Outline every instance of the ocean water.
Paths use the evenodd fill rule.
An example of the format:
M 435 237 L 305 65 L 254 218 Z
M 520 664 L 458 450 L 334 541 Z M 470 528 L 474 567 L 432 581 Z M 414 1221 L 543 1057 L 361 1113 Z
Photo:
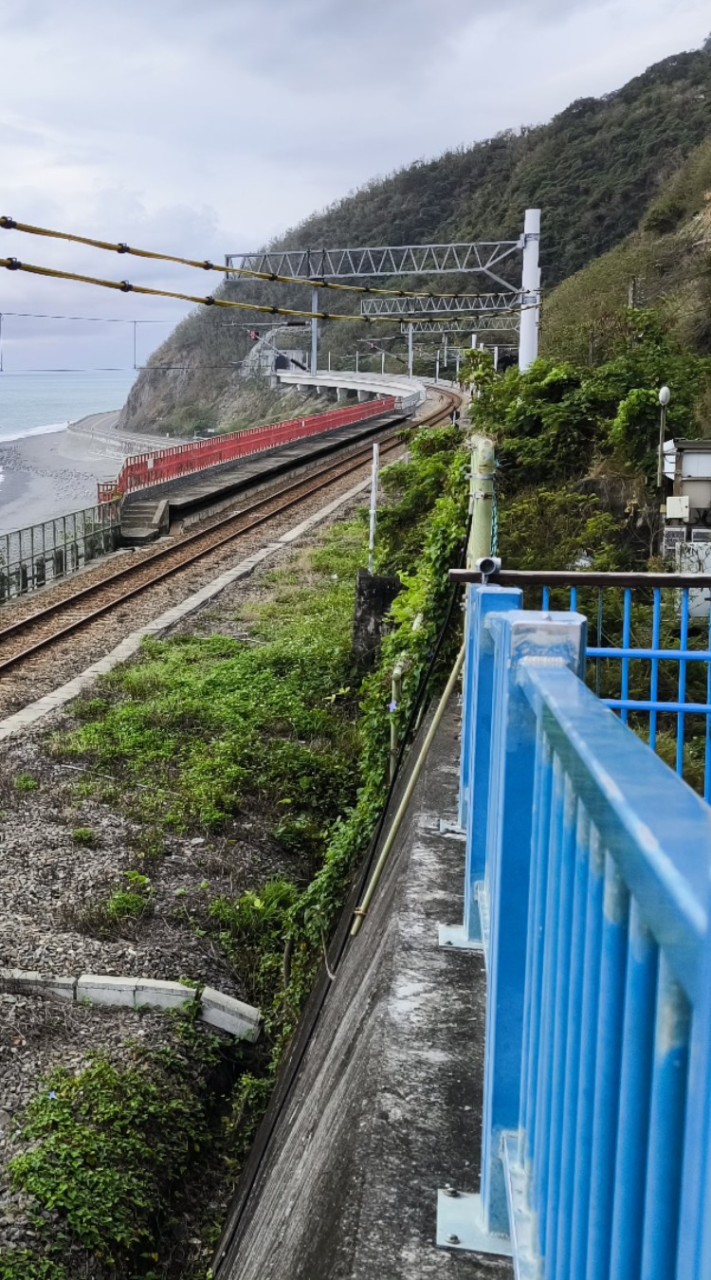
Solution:
M 123 405 L 137 375 L 134 371 L 108 372 L 0 374 L 0 445 L 30 435 L 41 434 L 64 427 L 69 423 L 91 414 L 118 409 Z

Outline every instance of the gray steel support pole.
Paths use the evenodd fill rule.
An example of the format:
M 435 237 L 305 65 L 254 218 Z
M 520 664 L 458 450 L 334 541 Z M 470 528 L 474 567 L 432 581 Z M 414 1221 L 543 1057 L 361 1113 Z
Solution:
M 381 354 L 381 374 L 385 375 L 385 351 L 383 350 Z
M 493 355 L 494 367 L 495 371 L 498 370 L 499 350 L 498 344 L 493 347 Z
M 439 379 L 440 367 L 440 357 L 439 350 L 436 354 L 435 375 L 435 383 L 438 383 Z
M 414 359 L 414 328 L 413 324 L 409 324 L 407 337 L 408 341 L 408 376 L 413 377 Z
M 318 329 L 318 317 L 314 314 L 311 323 L 311 348 L 310 371 L 311 375 L 316 375 L 318 368 L 318 342 L 319 338 Z M 311 308 L 312 312 L 317 313 L 319 309 L 319 293 L 318 288 L 312 288 L 311 303 Z
M 377 513 L 379 470 L 379 446 L 376 442 L 373 447 L 370 505 L 369 536 L 369 552 L 368 569 L 370 574 L 374 574 L 375 566 L 375 540 Z
M 445 368 L 449 367 L 448 366 L 448 336 L 445 332 L 443 339 L 443 363 Z
M 664 473 L 664 445 L 666 434 L 667 406 L 663 402 L 660 406 L 660 424 L 658 454 L 657 483 L 657 488 L 662 499 L 663 497 Z
M 355 357 L 355 371 L 358 372 L 359 370 L 359 350 L 360 349 L 356 348 Z
M 525 215 L 523 245 L 522 291 L 519 342 L 519 367 L 521 371 L 526 372 L 538 357 L 540 317 L 540 290 L 541 276 L 539 262 L 541 211 L 537 209 L 527 209 Z

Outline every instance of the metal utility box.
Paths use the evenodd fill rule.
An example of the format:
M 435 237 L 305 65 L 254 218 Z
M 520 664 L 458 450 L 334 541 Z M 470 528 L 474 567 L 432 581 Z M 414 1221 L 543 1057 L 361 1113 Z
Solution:
M 676 457 L 673 490 L 673 498 L 688 498 L 690 514 L 687 518 L 692 525 L 703 522 L 701 517 L 711 510 L 711 440 L 678 440 L 676 444 Z
M 690 516 L 690 501 L 688 496 L 669 496 L 666 501 L 666 520 L 678 520 L 688 523 Z

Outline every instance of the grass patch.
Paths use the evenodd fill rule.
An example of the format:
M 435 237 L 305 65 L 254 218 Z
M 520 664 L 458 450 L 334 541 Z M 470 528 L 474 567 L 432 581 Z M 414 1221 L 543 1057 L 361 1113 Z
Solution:
M 38 780 L 27 774 L 21 774 L 16 777 L 14 785 L 16 790 L 21 793 L 30 793 L 38 790 L 40 785 Z
M 98 842 L 96 834 L 92 828 L 88 827 L 79 827 L 72 830 L 72 838 L 74 843 L 82 847 L 95 848 Z
M 251 645 L 223 636 L 145 642 L 141 662 L 114 670 L 103 683 L 104 697 L 83 704 L 80 726 L 55 749 L 85 759 L 121 778 L 132 812 L 150 825 L 153 831 L 203 829 L 216 831 L 245 808 L 255 809 L 269 824 L 286 851 L 303 853 L 312 861 L 322 851 L 332 820 L 355 800 L 354 765 L 357 754 L 356 707 L 352 692 L 351 647 L 354 572 L 362 557 L 361 527 L 338 531 L 311 560 L 308 587 L 299 589 L 286 582 L 279 603 L 256 608 L 251 625 Z
M 149 877 L 135 871 L 127 871 L 125 875 L 126 886 L 117 890 L 108 898 L 85 906 L 72 915 L 70 922 L 82 932 L 93 936 L 104 937 L 114 936 L 127 923 L 135 923 L 150 918 L 154 912 L 154 897 L 153 888 Z

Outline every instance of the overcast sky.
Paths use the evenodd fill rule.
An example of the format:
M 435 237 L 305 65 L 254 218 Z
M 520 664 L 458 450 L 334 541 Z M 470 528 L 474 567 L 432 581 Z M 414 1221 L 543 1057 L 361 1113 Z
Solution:
M 669 54 L 699 46 L 711 28 L 708 0 L 399 0 L 120 0 L 0 0 L 0 212 L 27 222 L 200 258 L 256 247 L 376 175 L 514 126 L 545 121 L 577 97 L 606 93 Z M 13 320 L 8 311 L 178 320 L 188 308 L 2 271 L 0 282 L 5 370 L 60 364 L 131 364 L 130 333 L 115 326 L 72 325 L 55 322 Z M 0 230 L 0 255 L 201 294 L 209 290 L 204 274 L 155 268 L 138 262 Z M 139 361 L 170 330 L 168 323 L 139 329 Z

